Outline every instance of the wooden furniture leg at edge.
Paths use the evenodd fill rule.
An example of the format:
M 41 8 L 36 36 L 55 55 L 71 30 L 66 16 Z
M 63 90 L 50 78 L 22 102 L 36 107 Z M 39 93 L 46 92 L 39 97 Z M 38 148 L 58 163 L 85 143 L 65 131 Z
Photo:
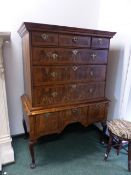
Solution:
M 29 138 L 28 137 L 27 127 L 24 117 L 24 115 L 22 120 L 24 131 L 25 135 L 25 139 Z
M 32 163 L 31 161 L 30 168 L 33 169 L 36 167 L 35 160 L 34 146 L 36 142 L 37 141 L 29 141 L 29 149 L 31 157 Z

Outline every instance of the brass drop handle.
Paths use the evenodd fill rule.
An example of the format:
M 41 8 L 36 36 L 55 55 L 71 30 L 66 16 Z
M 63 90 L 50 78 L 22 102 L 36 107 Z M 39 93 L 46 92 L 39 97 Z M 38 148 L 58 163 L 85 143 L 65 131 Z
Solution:
M 75 84 L 74 83 L 71 87 L 74 89 L 76 89 L 77 85 Z
M 52 55 L 52 59 L 55 60 L 57 59 L 58 55 L 59 54 L 53 53 Z
M 54 78 L 58 77 L 57 76 L 57 72 L 51 72 L 51 76 Z
M 94 76 L 94 72 L 92 71 L 90 71 L 90 75 L 91 77 Z
M 56 92 L 52 92 L 51 96 L 52 95 L 54 98 L 59 94 Z
M 48 35 L 46 33 L 42 33 L 44 34 L 41 34 L 41 36 L 43 40 L 47 40 L 48 39 Z
M 102 38 L 99 38 L 98 41 L 101 46 L 102 43 Z
M 93 91 L 93 89 L 91 87 L 89 90 L 90 95 Z
M 96 54 L 92 53 L 94 54 L 91 54 L 92 59 L 95 60 L 96 56 Z
M 74 42 L 77 42 L 78 40 L 77 36 L 76 38 L 75 36 L 73 39 Z
M 76 108 L 74 109 L 72 109 L 72 113 L 76 114 L 80 113 L 80 110 Z

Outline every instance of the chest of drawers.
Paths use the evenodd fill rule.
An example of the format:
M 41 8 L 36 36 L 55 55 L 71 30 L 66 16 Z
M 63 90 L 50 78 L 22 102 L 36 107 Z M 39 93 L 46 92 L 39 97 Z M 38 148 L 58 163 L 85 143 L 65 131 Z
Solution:
M 69 27 L 32 23 L 27 22 L 22 24 L 18 32 L 22 38 L 23 57 L 24 77 L 24 81 L 25 93 L 22 97 L 22 101 L 27 125 L 28 125 L 30 138 L 30 150 L 32 158 L 32 168 L 35 165 L 33 145 L 40 136 L 56 133 L 60 133 L 68 124 L 75 122 L 79 122 L 85 126 L 87 126 L 93 123 L 106 121 L 107 113 L 107 109 L 109 101 L 105 96 L 106 78 L 106 74 L 110 39 L 116 33 L 112 32 L 84 29 Z

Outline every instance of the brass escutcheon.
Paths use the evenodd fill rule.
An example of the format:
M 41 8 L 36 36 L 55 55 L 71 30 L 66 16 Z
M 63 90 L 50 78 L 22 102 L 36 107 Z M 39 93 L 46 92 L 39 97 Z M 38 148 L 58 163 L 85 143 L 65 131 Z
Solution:
M 77 51 L 76 49 L 72 51 L 74 55 L 77 55 L 78 51 L 78 49 Z
M 44 34 L 41 34 L 41 36 L 43 40 L 47 40 L 48 39 L 48 35 L 46 33 L 42 33 Z
M 73 70 L 76 71 L 78 67 L 77 66 L 73 66 Z
M 55 98 L 58 94 L 57 92 L 52 92 L 52 96 Z
M 51 72 L 51 76 L 54 78 L 57 77 L 57 72 Z

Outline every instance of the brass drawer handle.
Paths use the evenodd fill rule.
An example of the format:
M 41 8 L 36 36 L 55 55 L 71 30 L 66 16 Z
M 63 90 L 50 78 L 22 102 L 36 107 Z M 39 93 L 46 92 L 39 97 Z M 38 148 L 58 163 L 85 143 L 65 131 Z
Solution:
M 58 74 L 57 72 L 51 72 L 51 76 L 54 78 L 56 78 Z
M 72 68 L 75 72 L 78 68 L 77 66 L 73 66 Z
M 97 104 L 95 105 L 97 109 L 98 108 L 100 107 L 100 104 Z
M 77 42 L 78 40 L 77 36 L 76 38 L 75 36 L 73 39 L 73 42 Z
M 54 98 L 59 94 L 56 92 L 52 92 L 51 96 L 52 95 Z
M 77 55 L 78 51 L 78 49 L 77 51 L 76 49 L 71 52 L 75 55 Z
M 52 55 L 52 59 L 55 60 L 58 58 L 58 54 L 54 53 Z
M 47 40 L 48 39 L 48 35 L 46 33 L 42 33 L 44 34 L 41 34 L 41 36 L 43 40 Z
M 44 115 L 47 119 L 49 117 L 50 113 L 45 113 Z
M 106 104 L 100 103 L 95 105 L 97 106 L 95 107 L 102 109 L 104 109 L 105 105 Z
M 77 85 L 75 84 L 71 86 L 73 89 L 76 89 Z
M 94 54 L 91 54 L 92 59 L 95 60 L 96 56 L 96 54 L 92 53 Z
M 92 94 L 93 90 L 93 88 L 90 88 L 89 91 L 90 94 Z
M 81 111 L 77 108 L 73 109 L 72 108 L 72 113 L 77 114 L 81 113 L 79 112 Z
M 94 72 L 92 71 L 90 71 L 90 76 L 93 77 L 94 76 Z
M 103 38 L 99 38 L 98 41 L 101 46 L 103 40 L 101 39 Z

